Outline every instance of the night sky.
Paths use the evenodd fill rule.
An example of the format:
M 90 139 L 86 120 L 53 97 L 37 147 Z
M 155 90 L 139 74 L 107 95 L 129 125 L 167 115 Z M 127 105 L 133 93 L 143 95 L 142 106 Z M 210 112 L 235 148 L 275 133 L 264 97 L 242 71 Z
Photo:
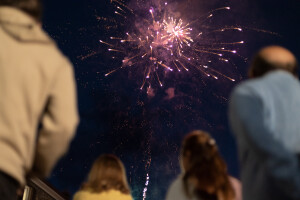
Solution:
M 177 12 L 183 19 L 192 19 L 219 7 L 230 6 L 231 10 L 205 22 L 208 27 L 237 26 L 243 28 L 243 32 L 231 32 L 212 37 L 220 37 L 225 41 L 242 40 L 246 43 L 235 48 L 240 56 L 236 55 L 230 56 L 231 66 L 216 64 L 215 69 L 234 78 L 236 82 L 221 78 L 217 80 L 205 77 L 199 71 L 193 70 L 187 73 L 167 75 L 163 78 L 163 88 L 153 82 L 153 95 L 149 96 L 145 90 L 140 90 L 142 74 L 137 70 L 122 69 L 107 77 L 103 74 L 117 67 L 123 58 L 112 60 L 107 51 L 107 47 L 100 44 L 99 40 L 124 32 L 126 28 L 121 26 L 111 30 L 105 29 L 106 25 L 100 18 L 114 18 L 113 9 L 109 0 L 45 0 L 43 24 L 44 28 L 57 43 L 60 48 L 70 59 L 74 65 L 78 92 L 78 102 L 81 121 L 74 139 L 66 156 L 58 163 L 49 180 L 60 191 L 73 195 L 84 181 L 93 161 L 102 153 L 112 153 L 121 158 L 125 165 L 129 182 L 135 199 L 143 199 L 143 192 L 148 172 L 150 179 L 146 200 L 164 199 L 166 191 L 170 183 L 180 172 L 178 158 L 181 141 L 185 134 L 194 129 L 202 129 L 210 132 L 217 142 L 221 153 L 228 164 L 228 170 L 231 175 L 238 177 L 239 173 L 236 145 L 227 123 L 227 105 L 230 92 L 236 84 L 246 78 L 247 70 L 252 55 L 263 46 L 274 44 L 285 46 L 293 52 L 300 60 L 300 30 L 299 26 L 300 18 L 300 0 L 275 1 L 267 0 L 233 0 L 229 1 L 217 0 L 208 1 L 202 0 L 177 0 L 168 1 L 178 8 Z M 126 1 L 130 5 L 136 0 Z

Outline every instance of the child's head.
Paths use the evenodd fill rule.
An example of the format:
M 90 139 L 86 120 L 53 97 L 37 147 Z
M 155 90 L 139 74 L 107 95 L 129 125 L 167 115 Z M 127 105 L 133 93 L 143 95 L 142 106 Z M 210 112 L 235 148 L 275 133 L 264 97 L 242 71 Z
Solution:
M 195 130 L 188 134 L 184 139 L 182 144 L 181 157 L 182 166 L 184 173 L 183 181 L 184 183 L 186 193 L 188 196 L 195 195 L 200 198 L 209 199 L 219 199 L 220 194 L 224 200 L 231 199 L 234 195 L 233 190 L 229 182 L 226 165 L 224 161 L 220 155 L 215 141 L 207 132 L 199 130 Z
M 127 181 L 125 169 L 123 164 L 120 159 L 113 155 L 105 154 L 106 155 L 102 155 L 94 162 L 92 167 L 89 173 L 87 182 L 84 186 L 83 189 L 88 189 L 93 191 L 94 192 L 100 192 L 107 191 L 112 189 L 121 191 L 122 193 L 126 193 L 126 194 L 130 193 L 130 190 Z

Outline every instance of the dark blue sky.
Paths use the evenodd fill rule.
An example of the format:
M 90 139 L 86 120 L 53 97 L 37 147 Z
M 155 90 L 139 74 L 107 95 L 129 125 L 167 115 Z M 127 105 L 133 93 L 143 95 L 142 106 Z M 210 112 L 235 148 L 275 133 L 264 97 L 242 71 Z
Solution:
M 61 160 L 50 177 L 50 182 L 61 191 L 65 191 L 73 194 L 81 185 L 94 159 L 102 153 L 113 153 L 120 157 L 125 164 L 133 194 L 136 199 L 141 199 L 147 172 L 151 178 L 147 193 L 147 199 L 163 199 L 168 186 L 180 171 L 178 160 L 179 147 L 184 134 L 194 129 L 203 129 L 209 131 L 216 139 L 222 153 L 227 163 L 230 174 L 238 177 L 238 163 L 235 143 L 227 124 L 227 99 L 233 86 L 246 77 L 248 63 L 238 56 L 231 57 L 234 67 L 225 69 L 222 65 L 217 69 L 224 73 L 234 75 L 237 81 L 233 83 L 227 80 L 212 81 L 202 77 L 201 73 L 193 72 L 178 76 L 166 77 L 163 88 L 157 88 L 153 98 L 149 98 L 145 91 L 139 90 L 140 83 L 130 70 L 122 70 L 105 79 L 104 74 L 118 64 L 117 60 L 112 62 L 105 51 L 104 46 L 99 44 L 99 40 L 110 36 L 103 29 L 103 22 L 96 19 L 102 16 L 109 17 L 112 10 L 109 5 L 109 0 L 66 0 L 62 1 L 54 0 L 45 0 L 44 28 L 56 41 L 61 49 L 73 62 L 77 81 L 79 108 L 81 120 L 76 136 L 67 155 Z M 223 36 L 226 40 L 241 39 L 245 41 L 244 45 L 238 48 L 239 54 L 246 58 L 250 58 L 261 47 L 272 44 L 282 45 L 292 50 L 300 60 L 300 30 L 299 26 L 300 18 L 299 10 L 300 4 L 299 0 L 274 1 L 268 0 L 237 0 L 227 1 L 215 0 L 211 1 L 199 0 L 190 0 L 187 9 L 181 6 L 183 1 L 177 1 L 182 17 L 189 18 L 222 6 L 231 6 L 230 14 L 218 16 L 207 24 L 216 26 L 225 25 L 237 25 L 244 28 L 242 33 L 232 35 L 228 34 Z M 175 97 L 171 99 L 166 99 L 166 92 L 168 88 L 175 88 Z M 271 34 L 257 29 L 277 33 Z M 84 57 L 92 53 L 94 56 Z M 119 27 L 118 31 L 124 31 Z M 151 165 L 147 164 L 151 159 Z

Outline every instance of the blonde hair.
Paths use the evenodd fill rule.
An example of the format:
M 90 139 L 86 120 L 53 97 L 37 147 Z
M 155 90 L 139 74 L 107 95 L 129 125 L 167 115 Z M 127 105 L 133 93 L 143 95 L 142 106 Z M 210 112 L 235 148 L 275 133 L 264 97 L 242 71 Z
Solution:
M 113 155 L 106 154 L 99 157 L 98 157 L 96 161 L 94 162 L 90 171 L 88 175 L 88 179 L 86 183 L 83 185 L 82 190 L 91 190 L 92 192 L 99 193 L 110 190 L 114 189 L 119 191 L 125 194 L 129 194 L 130 192 L 126 176 L 125 168 L 121 160 L 115 156 Z

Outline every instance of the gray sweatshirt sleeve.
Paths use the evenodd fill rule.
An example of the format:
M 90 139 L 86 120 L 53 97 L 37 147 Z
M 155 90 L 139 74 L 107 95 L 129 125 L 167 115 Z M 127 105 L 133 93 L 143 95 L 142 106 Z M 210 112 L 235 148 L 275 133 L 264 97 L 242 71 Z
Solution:
M 275 139 L 269 129 L 265 124 L 263 114 L 263 106 L 261 100 L 254 95 L 235 91 L 231 97 L 229 108 L 230 123 L 234 133 L 236 134 L 243 134 L 243 136 L 251 148 L 255 153 L 257 155 L 260 162 L 264 167 L 267 174 L 282 191 L 284 193 L 294 199 L 300 199 L 300 173 L 297 156 L 285 148 L 281 142 Z
M 64 63 L 56 74 L 55 80 L 51 89 L 50 94 L 45 112 L 42 117 L 41 121 L 42 123 L 42 127 L 39 133 L 36 150 L 36 154 L 34 166 L 34 173 L 40 176 L 48 176 L 59 158 L 68 150 L 69 144 L 74 135 L 78 122 L 77 99 L 74 75 L 71 65 L 66 59 Z

